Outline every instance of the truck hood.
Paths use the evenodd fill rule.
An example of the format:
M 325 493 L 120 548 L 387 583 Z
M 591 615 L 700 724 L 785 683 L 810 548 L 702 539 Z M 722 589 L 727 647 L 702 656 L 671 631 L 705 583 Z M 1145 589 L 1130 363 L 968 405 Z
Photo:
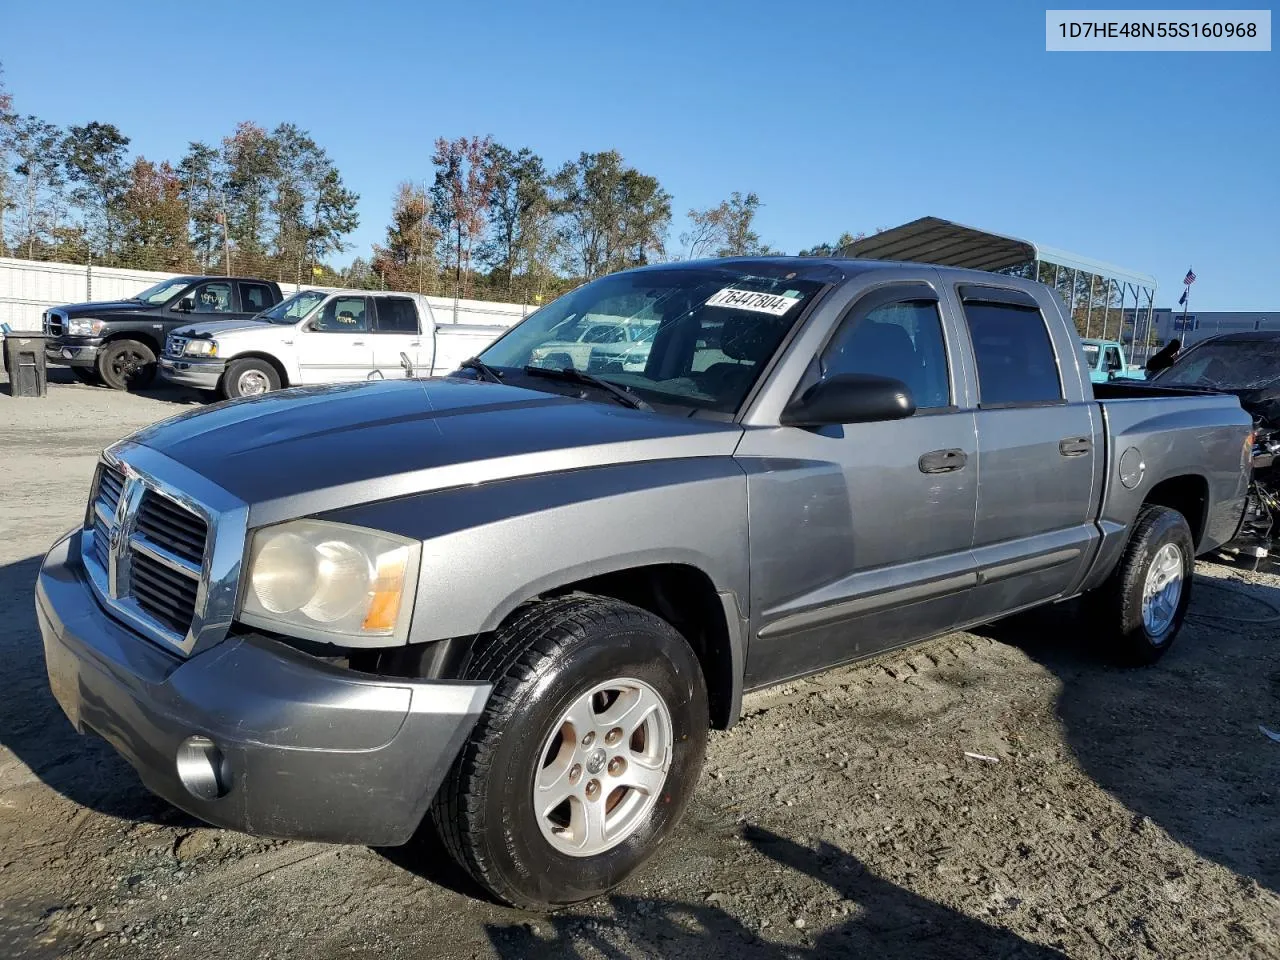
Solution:
M 189 324 L 175 329 L 172 334 L 181 336 L 202 339 L 217 339 L 233 335 L 258 334 L 271 330 L 292 329 L 283 325 L 277 325 L 264 321 L 240 320 L 203 321 Z
M 157 309 L 143 302 L 134 300 L 122 300 L 59 305 L 55 309 L 66 314 L 67 318 L 87 316 L 95 316 L 101 313 Z
M 126 456 L 129 445 L 143 444 L 211 480 L 250 506 L 250 522 L 255 525 L 430 490 L 634 461 L 732 455 L 743 429 L 735 424 L 693 419 L 460 378 L 369 382 L 288 389 L 260 397 L 219 403 L 154 424 L 121 442 L 118 451 Z

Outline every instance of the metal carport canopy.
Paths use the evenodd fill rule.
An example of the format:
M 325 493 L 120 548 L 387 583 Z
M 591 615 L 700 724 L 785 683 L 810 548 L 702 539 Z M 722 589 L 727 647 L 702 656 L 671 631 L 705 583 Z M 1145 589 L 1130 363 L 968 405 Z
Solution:
M 853 242 L 838 253 L 841 257 L 920 262 L 989 271 L 994 271 L 1039 261 L 1060 267 L 1154 290 L 1156 282 L 1154 277 L 1028 241 L 986 231 L 934 217 L 925 217 Z

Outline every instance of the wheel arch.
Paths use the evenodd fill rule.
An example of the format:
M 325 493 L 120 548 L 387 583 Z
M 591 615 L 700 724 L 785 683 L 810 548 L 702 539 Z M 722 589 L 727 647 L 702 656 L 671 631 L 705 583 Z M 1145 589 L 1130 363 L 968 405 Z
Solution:
M 1163 506 L 1177 511 L 1184 517 L 1191 531 L 1193 543 L 1198 549 L 1204 535 L 1207 523 L 1210 488 L 1208 480 L 1200 474 L 1188 473 L 1165 478 L 1153 485 L 1144 498 L 1143 505 Z
M 234 355 L 225 359 L 226 369 L 229 370 L 232 364 L 240 360 L 255 359 L 263 361 L 271 366 L 279 376 L 281 389 L 291 385 L 287 369 L 278 357 L 264 351 L 256 350 L 248 350 Z
M 163 341 L 148 331 L 119 331 L 107 334 L 99 348 L 100 353 L 109 346 L 120 341 L 132 340 L 143 344 L 149 348 L 157 358 L 161 355 L 163 348 Z

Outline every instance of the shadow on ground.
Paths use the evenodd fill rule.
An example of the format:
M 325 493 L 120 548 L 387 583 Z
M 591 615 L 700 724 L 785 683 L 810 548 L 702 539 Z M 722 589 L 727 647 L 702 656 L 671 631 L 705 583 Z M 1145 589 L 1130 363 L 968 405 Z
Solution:
M 1280 732 L 1280 589 L 1261 584 L 1197 575 L 1187 624 L 1168 653 L 1154 666 L 1131 669 L 1109 667 L 1077 621 L 1052 608 L 986 627 L 980 633 L 1017 646 L 1058 677 L 1063 685 L 1057 708 L 1069 745 L 1082 770 L 1140 819 L 1146 816 L 1176 840 L 1203 856 L 1280 893 L 1280 745 L 1260 733 L 1259 724 Z
M 529 960 L 594 956 L 681 955 L 733 956 L 754 960 L 873 956 L 883 960 L 928 960 L 934 958 L 981 958 L 985 960 L 1048 960 L 1065 957 L 1062 952 L 1029 942 L 1008 931 L 992 927 L 905 890 L 870 873 L 856 858 L 824 842 L 815 851 L 762 828 L 747 826 L 742 835 L 757 851 L 787 869 L 809 876 L 837 892 L 850 910 L 850 919 L 810 935 L 794 930 L 776 932 L 777 940 L 767 939 L 719 906 L 619 895 L 608 897 L 615 916 L 589 919 L 559 914 L 531 924 L 489 925 L 485 930 L 497 955 L 512 960 Z
M 26 765 L 44 784 L 72 802 L 111 816 L 130 820 L 170 824 L 195 823 L 188 816 L 148 792 L 130 766 L 101 739 L 77 734 L 52 696 L 48 683 L 42 644 L 35 613 L 34 586 L 41 558 L 34 557 L 0 567 L 0 659 L 4 664 L 5 689 L 0 696 L 0 743 Z

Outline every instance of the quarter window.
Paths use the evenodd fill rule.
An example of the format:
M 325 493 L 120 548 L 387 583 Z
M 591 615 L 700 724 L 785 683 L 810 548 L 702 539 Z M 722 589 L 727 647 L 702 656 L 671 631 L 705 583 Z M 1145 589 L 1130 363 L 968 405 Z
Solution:
M 417 310 L 413 301 L 404 297 L 377 297 L 376 301 L 377 311 L 377 331 L 385 333 L 405 333 L 416 334 L 420 331 Z
M 869 374 L 897 378 L 909 387 L 917 409 L 932 409 L 950 406 L 950 392 L 943 333 L 937 303 L 932 300 L 907 300 L 882 305 L 845 324 L 824 352 L 821 363 L 823 377 L 852 373 Z
M 1034 308 L 994 302 L 965 302 L 964 312 L 977 361 L 980 405 L 985 406 L 1020 405 L 1060 401 L 1063 396 L 1054 350 L 1041 312 Z

